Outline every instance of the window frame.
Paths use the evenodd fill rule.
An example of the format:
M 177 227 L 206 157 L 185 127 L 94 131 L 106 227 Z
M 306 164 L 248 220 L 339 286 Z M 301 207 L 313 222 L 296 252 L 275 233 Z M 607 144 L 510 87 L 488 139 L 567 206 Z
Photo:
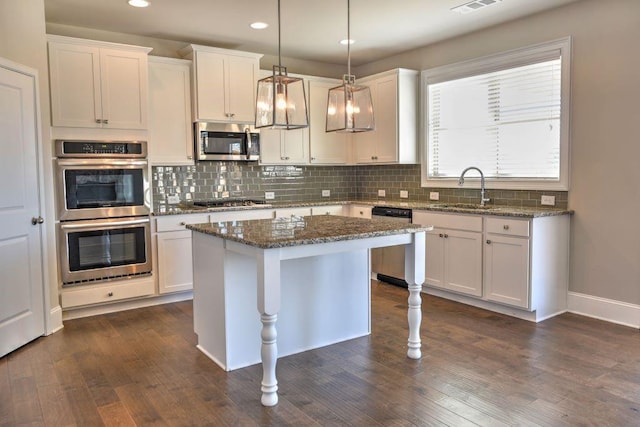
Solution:
M 570 186 L 570 131 L 571 99 L 571 53 L 572 37 L 564 38 L 464 61 L 433 68 L 421 71 L 420 109 L 420 138 L 421 186 L 435 188 L 458 188 L 458 177 L 429 178 L 428 173 L 429 158 L 428 141 L 428 85 L 497 71 L 542 61 L 557 57 L 558 50 L 562 59 L 561 67 L 560 148 L 560 179 L 535 179 L 485 177 L 485 184 L 487 189 L 506 189 L 568 191 Z M 473 175 L 469 175 L 468 180 L 480 180 Z

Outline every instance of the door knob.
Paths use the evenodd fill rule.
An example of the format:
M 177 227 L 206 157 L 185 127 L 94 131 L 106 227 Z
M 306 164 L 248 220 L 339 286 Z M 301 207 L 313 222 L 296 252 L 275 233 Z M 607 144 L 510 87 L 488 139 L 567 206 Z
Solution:
M 32 225 L 42 224 L 44 221 L 44 219 L 40 216 L 36 217 L 33 217 L 31 220 Z

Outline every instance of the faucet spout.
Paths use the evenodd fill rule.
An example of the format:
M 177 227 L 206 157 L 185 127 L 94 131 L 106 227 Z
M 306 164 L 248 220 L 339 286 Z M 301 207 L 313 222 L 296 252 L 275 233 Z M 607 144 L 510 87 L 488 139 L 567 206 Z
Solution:
M 481 195 L 480 206 L 485 206 L 486 202 L 490 201 L 490 198 L 485 198 L 485 181 L 483 172 L 479 168 L 474 166 L 470 166 L 463 170 L 460 176 L 458 184 L 461 187 L 464 183 L 464 177 L 466 173 L 470 170 L 475 170 L 480 173 L 481 181 Z

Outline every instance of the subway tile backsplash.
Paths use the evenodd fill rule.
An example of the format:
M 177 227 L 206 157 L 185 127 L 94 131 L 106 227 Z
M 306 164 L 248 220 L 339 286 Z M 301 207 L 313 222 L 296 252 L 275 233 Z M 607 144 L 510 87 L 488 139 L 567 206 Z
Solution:
M 255 163 L 235 162 L 200 162 L 193 166 L 156 166 L 152 168 L 152 186 L 155 211 L 163 212 L 169 204 L 169 196 L 176 196 L 182 202 L 227 198 L 264 198 L 266 192 L 275 192 L 275 202 L 289 202 L 323 200 L 399 200 L 428 201 L 430 192 L 438 191 L 442 203 L 478 203 L 481 191 L 471 182 L 463 188 L 421 188 L 420 183 L 420 165 L 333 166 L 261 166 Z M 556 207 L 567 208 L 567 192 L 534 191 L 526 190 L 487 190 L 487 197 L 491 198 L 490 204 L 531 207 L 539 207 L 542 194 L 555 196 Z M 408 191 L 409 199 L 400 199 L 400 190 Z M 322 190 L 331 190 L 330 197 L 321 197 Z M 377 192 L 385 189 L 385 197 L 379 197 Z

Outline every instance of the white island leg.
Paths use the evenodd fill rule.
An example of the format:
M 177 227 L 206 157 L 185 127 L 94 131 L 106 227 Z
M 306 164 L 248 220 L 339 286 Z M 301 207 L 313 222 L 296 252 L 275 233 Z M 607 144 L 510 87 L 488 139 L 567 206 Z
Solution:
M 278 384 L 276 376 L 277 350 L 277 337 L 276 322 L 281 300 L 280 295 L 280 256 L 279 249 L 265 249 L 258 255 L 258 299 L 257 303 L 262 322 L 261 339 L 261 355 L 263 370 L 263 375 L 261 385 L 261 403 L 265 406 L 275 406 L 278 402 Z
M 409 332 L 407 356 L 413 359 L 417 359 L 421 358 L 421 347 L 420 328 L 422 316 L 421 309 L 421 298 L 420 294 L 425 276 L 425 232 L 413 233 L 413 242 L 405 246 L 405 279 L 408 284 L 409 293 L 408 304 L 408 316 Z

